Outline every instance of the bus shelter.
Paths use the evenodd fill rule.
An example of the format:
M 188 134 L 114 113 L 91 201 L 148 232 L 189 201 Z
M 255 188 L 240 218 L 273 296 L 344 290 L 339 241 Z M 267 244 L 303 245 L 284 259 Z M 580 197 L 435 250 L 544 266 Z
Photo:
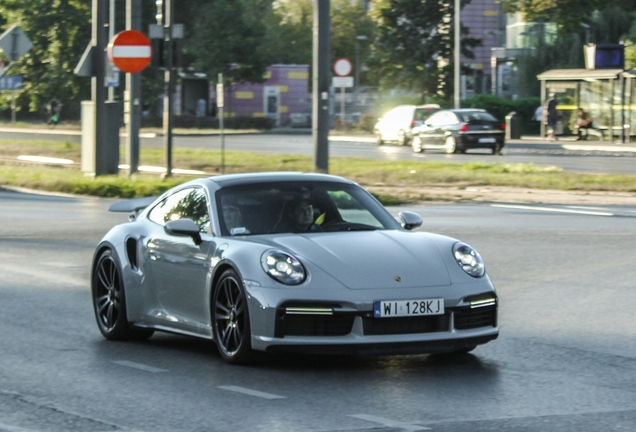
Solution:
M 553 92 L 556 96 L 558 116 L 557 135 L 569 135 L 576 134 L 575 128 L 577 113 L 579 106 L 593 117 L 594 128 L 592 132 L 597 134 L 601 140 L 608 140 L 614 142 L 617 137 L 622 143 L 630 140 L 630 131 L 636 127 L 635 91 L 634 87 L 636 83 L 636 71 L 625 71 L 621 69 L 555 69 L 543 73 L 537 76 L 541 83 L 541 100 L 545 102 Z M 541 128 L 541 135 L 546 137 L 546 124 L 542 121 Z

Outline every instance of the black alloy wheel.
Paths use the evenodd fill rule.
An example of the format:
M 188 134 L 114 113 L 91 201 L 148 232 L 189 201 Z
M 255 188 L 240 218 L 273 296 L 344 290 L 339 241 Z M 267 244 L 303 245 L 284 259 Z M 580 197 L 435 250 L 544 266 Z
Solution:
M 106 339 L 113 340 L 127 340 L 131 339 L 142 340 L 149 338 L 155 332 L 152 330 L 131 328 L 127 320 L 125 294 L 120 267 L 111 250 L 107 249 L 100 256 L 94 269 L 92 281 L 92 292 L 94 309 L 99 330 Z
M 214 339 L 220 354 L 226 362 L 234 364 L 241 364 L 249 362 L 253 356 L 250 339 L 251 335 L 246 295 L 240 278 L 235 270 L 229 268 L 221 276 L 215 288 L 213 300 L 213 323 Z

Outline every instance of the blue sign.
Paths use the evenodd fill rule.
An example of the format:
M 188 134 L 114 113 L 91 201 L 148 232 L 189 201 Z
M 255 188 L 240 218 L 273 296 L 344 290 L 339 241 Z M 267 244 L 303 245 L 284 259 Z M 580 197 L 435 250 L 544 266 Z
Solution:
M 23 86 L 22 76 L 5 76 L 0 79 L 0 90 L 21 90 Z

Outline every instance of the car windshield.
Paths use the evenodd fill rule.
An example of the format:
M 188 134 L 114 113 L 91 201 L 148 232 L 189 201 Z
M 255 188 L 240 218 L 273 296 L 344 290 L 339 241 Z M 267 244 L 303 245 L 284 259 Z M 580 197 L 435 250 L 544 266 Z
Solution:
M 313 182 L 283 182 L 233 186 L 222 188 L 215 195 L 222 235 L 227 236 L 268 234 L 279 233 L 313 233 L 343 231 L 355 231 L 385 229 L 394 229 L 399 226 L 395 220 L 378 202 L 359 186 L 343 183 Z
M 487 112 L 479 111 L 472 112 L 465 112 L 457 113 L 458 117 L 460 118 L 462 122 L 468 123 L 473 122 L 481 122 L 485 121 L 490 122 L 497 122 L 497 120 L 494 116 Z

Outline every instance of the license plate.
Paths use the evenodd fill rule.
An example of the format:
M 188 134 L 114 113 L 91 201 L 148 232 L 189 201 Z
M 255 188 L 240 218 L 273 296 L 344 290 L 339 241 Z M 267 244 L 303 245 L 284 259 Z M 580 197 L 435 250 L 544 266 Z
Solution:
M 379 318 L 402 317 L 409 316 L 440 315 L 444 314 L 444 299 L 438 299 L 403 300 L 383 301 L 376 301 L 374 304 L 374 317 Z
M 481 143 L 495 143 L 496 141 L 496 139 L 494 138 L 479 138 L 478 142 Z

